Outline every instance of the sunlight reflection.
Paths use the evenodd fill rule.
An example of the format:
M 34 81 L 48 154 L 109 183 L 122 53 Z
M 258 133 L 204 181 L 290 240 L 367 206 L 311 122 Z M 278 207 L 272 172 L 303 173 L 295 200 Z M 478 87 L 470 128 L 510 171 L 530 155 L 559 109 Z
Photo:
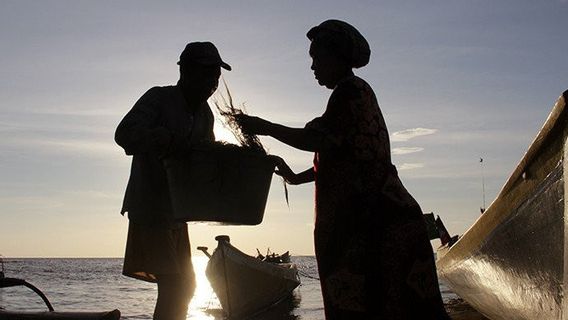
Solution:
M 209 283 L 209 282 L 205 275 L 205 271 L 209 258 L 202 256 L 198 256 L 196 257 L 192 257 L 196 278 L 196 291 L 190 305 L 187 319 L 196 320 L 207 320 L 222 319 L 222 312 L 220 303 Z
M 223 141 L 234 144 L 238 144 L 237 140 L 231 131 L 226 127 L 224 127 L 222 123 L 219 123 L 219 121 L 215 121 L 214 128 L 215 140 L 218 141 Z
M 214 132 L 216 141 L 223 141 L 234 144 L 238 144 L 238 141 L 234 135 L 225 122 L 227 120 L 222 116 L 220 115 L 218 110 L 214 106 L 214 103 L 210 101 L 210 106 L 214 107 L 211 108 L 214 114 Z

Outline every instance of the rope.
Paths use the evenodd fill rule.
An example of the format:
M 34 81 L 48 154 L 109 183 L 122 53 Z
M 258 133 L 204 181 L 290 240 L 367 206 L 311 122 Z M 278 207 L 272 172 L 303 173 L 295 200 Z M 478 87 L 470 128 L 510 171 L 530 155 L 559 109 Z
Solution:
M 301 276 L 315 280 L 320 280 L 319 277 L 312 276 L 301 270 L 298 270 L 298 272 Z

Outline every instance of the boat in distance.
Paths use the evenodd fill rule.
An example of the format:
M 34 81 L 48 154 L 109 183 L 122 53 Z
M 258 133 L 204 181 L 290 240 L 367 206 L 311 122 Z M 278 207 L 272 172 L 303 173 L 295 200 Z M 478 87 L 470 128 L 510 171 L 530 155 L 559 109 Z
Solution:
M 542 128 L 496 198 L 472 226 L 451 246 L 442 246 L 437 252 L 437 266 L 439 277 L 457 294 L 489 319 L 541 319 L 545 320 L 568 319 L 568 230 L 567 201 L 568 149 L 568 112 L 566 104 L 568 89 L 558 99 Z
M 224 312 L 231 319 L 244 319 L 254 316 L 291 297 L 294 289 L 299 286 L 300 282 L 297 267 L 291 263 L 282 263 L 268 262 L 246 254 L 231 245 L 229 236 L 224 235 L 215 237 L 219 244 L 212 254 L 208 254 L 206 247 L 197 247 L 210 258 L 205 272 L 208 279 L 221 304 Z

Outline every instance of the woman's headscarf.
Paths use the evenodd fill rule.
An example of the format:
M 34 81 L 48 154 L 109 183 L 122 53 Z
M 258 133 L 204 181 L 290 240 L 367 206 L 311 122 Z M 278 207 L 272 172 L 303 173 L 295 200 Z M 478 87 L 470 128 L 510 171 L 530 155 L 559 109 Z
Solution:
M 323 22 L 319 25 L 312 28 L 308 31 L 307 36 L 311 41 L 321 41 L 327 47 L 332 50 L 347 61 L 354 68 L 359 68 L 367 65 L 370 59 L 370 48 L 367 41 L 355 27 L 343 21 L 331 19 Z

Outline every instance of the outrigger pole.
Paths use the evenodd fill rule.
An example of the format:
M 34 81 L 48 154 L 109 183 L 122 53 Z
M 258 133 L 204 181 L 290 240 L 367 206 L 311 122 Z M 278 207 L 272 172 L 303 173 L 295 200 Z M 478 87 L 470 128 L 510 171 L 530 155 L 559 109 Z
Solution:
M 482 199 L 483 201 L 482 206 L 480 209 L 481 213 L 483 214 L 486 208 L 485 189 L 484 169 L 484 167 L 483 158 L 480 157 L 480 162 L 482 177 Z

